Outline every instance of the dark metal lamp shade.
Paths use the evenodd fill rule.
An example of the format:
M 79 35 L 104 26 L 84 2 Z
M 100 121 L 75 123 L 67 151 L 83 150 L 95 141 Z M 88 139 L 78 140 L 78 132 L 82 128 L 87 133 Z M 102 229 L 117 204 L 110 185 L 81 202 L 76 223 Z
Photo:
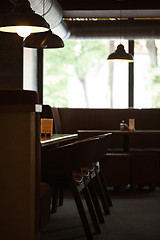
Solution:
M 37 14 L 31 9 L 30 4 L 28 0 L 18 0 L 15 6 L 15 8 L 13 12 L 11 14 L 4 16 L 0 22 L 0 31 L 5 32 L 13 33 L 17 33 L 17 27 L 19 27 L 29 28 L 29 32 L 28 36 L 31 33 L 48 31 L 50 27 L 49 25 L 43 17 Z M 28 35 L 24 34 L 24 36 L 19 34 L 21 36 L 25 37 Z
M 110 61 L 121 61 L 134 62 L 133 56 L 131 54 L 127 53 L 126 52 L 123 45 L 121 44 L 120 43 L 117 47 L 116 51 L 108 56 L 107 60 Z
M 62 39 L 58 36 L 52 33 L 50 29 L 49 31 L 41 33 L 36 33 L 32 34 L 26 38 L 23 42 L 23 47 L 34 48 L 40 49 L 51 48 L 60 48 L 64 47 L 64 43 Z

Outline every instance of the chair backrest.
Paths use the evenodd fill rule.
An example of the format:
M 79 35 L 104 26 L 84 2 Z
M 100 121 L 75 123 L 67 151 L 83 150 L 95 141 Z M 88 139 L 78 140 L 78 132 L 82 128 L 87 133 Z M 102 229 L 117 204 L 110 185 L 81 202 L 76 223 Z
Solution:
M 99 162 L 103 157 L 106 153 L 109 145 L 112 134 L 113 133 L 105 133 L 107 134 L 102 134 L 95 137 L 99 139 L 96 142 L 96 150 L 94 156 L 94 162 Z M 94 137 L 90 138 L 92 139 L 96 138 Z
M 78 141 L 58 147 L 54 149 L 42 149 L 42 156 L 41 161 L 42 163 L 41 168 L 41 172 L 42 180 L 44 180 L 50 178 L 52 179 L 65 178 L 67 174 L 77 169 L 88 166 L 93 162 L 95 152 L 97 144 L 98 138 L 89 138 L 91 139 L 86 139 Z

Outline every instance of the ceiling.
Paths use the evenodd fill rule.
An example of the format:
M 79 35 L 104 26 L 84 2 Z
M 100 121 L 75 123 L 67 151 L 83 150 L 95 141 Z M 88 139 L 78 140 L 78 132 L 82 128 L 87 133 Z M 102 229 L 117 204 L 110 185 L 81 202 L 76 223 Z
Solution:
M 5 15 L 12 10 L 14 5 L 13 6 L 13 2 L 12 4 L 9 0 L 1 0 L 0 15 L 0 17 L 4 15 Z
M 150 1 L 138 0 L 100 0 L 96 1 L 92 0 L 81 0 L 77 1 L 71 0 L 58 0 L 58 1 L 61 6 L 63 10 L 63 16 L 66 17 L 118 17 L 120 14 L 120 9 L 122 14 L 123 12 L 123 17 L 159 17 L 160 15 L 160 1 L 156 1 L 154 0 Z
M 121 15 L 121 16 L 126 17 L 160 17 L 160 1 L 154 0 L 150 1 L 142 0 L 97 0 L 99 1 L 93 0 L 53 0 L 53 5 L 55 4 L 54 3 L 58 2 L 62 9 L 63 13 L 63 17 L 67 18 L 70 17 L 117 17 Z M 0 16 L 1 16 L 7 13 L 12 9 L 14 5 L 17 0 L 1 0 Z M 45 5 L 48 1 L 51 5 L 52 0 L 45 0 Z M 33 0 L 28 0 L 33 3 Z M 39 0 L 40 3 L 43 0 Z
M 63 12 L 63 16 L 71 33 L 69 37 L 73 39 L 80 38 L 87 38 L 91 39 L 100 38 L 106 38 L 113 39 L 121 37 L 125 39 L 130 39 L 145 38 L 149 39 L 156 38 L 160 38 L 160 1 L 132 0 L 100 0 L 96 1 L 92 0 L 82 0 L 78 1 L 70 0 L 58 0 L 58 1 L 62 8 Z M 103 21 L 88 21 L 88 18 L 99 18 Z M 125 19 L 122 24 L 121 21 L 111 21 L 113 20 L 117 20 L 121 19 Z M 75 22 L 75 18 L 79 18 L 79 20 Z M 80 21 L 84 18 L 87 21 Z
M 50 11 L 44 16 L 49 23 L 53 32 L 58 35 L 64 39 L 73 38 L 97 38 L 101 37 L 114 38 L 121 36 L 128 39 L 132 39 L 144 36 L 145 38 L 160 37 L 160 1 L 152 0 L 153 1 L 135 0 L 66 0 L 45 0 L 46 9 L 50 9 Z M 14 5 L 17 0 L 1 0 L 0 17 L 8 13 L 13 9 Z M 119 26 L 121 21 L 69 21 L 75 18 L 79 18 L 79 20 L 84 20 L 81 18 L 106 18 L 117 20 L 120 18 L 127 18 L 127 20 L 123 21 L 123 32 L 120 33 L 120 28 Z M 29 0 L 31 6 L 35 12 L 42 15 L 42 8 L 43 0 Z M 145 21 L 139 21 L 139 19 L 143 19 Z
M 93 0 L 77 0 L 79 1 L 71 0 L 58 0 L 58 1 L 61 6 L 63 10 L 102 10 L 107 9 L 105 10 L 122 9 L 157 9 L 157 7 L 160 7 L 160 2 L 155 0 L 150 1 L 142 0 L 98 0 L 100 1 Z

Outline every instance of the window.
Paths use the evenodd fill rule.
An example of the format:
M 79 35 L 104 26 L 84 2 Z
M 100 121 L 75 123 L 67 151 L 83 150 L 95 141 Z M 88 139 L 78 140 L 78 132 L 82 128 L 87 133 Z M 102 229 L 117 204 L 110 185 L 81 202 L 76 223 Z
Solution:
M 37 91 L 37 51 L 36 49 L 24 48 L 23 49 L 23 89 L 28 90 L 33 90 Z
M 73 41 L 69 40 L 65 42 L 65 47 L 62 49 L 49 49 L 44 50 L 44 95 L 43 93 L 44 104 L 48 104 L 52 106 L 61 107 L 78 107 L 101 108 L 128 108 L 128 63 L 111 63 L 106 60 L 108 55 L 116 49 L 120 41 L 98 40 L 77 40 Z M 128 51 L 127 47 L 128 41 L 122 41 L 125 47 L 125 50 Z
M 134 53 L 135 51 L 134 60 L 134 107 L 137 108 L 159 108 L 160 106 L 160 40 L 136 40 L 135 42 Z

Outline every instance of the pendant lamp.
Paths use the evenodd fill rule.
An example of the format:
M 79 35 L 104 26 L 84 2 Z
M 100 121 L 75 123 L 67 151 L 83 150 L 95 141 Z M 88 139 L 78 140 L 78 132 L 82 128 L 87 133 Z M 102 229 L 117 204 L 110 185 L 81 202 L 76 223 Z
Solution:
M 18 0 L 12 13 L 8 15 L 4 16 L 0 22 L 0 31 L 4 32 L 13 33 L 17 33 L 22 37 L 26 37 L 31 33 L 43 32 L 48 31 L 50 27 L 43 17 L 37 14 L 31 9 L 30 4 L 28 0 Z
M 117 47 L 117 48 L 114 53 L 112 53 L 108 56 L 107 60 L 110 61 L 114 61 L 129 62 L 134 62 L 133 56 L 129 53 L 126 53 L 126 52 L 123 45 L 121 44 L 120 43 Z M 121 9 L 120 11 L 120 38 L 121 40 L 122 24 L 122 11 Z M 125 1 L 123 0 L 116 0 L 121 4 Z M 122 5 L 121 8 L 122 9 Z
M 27 37 L 23 42 L 23 47 L 34 48 L 40 49 L 51 48 L 60 48 L 64 47 L 64 43 L 62 39 L 58 36 L 54 34 L 53 34 L 51 30 L 49 30 L 49 31 L 41 33 L 34 33 Z
M 130 53 L 126 53 L 126 52 L 123 45 L 121 44 L 120 43 L 117 47 L 116 51 L 115 52 L 110 54 L 107 59 L 109 61 L 121 61 L 134 62 L 133 57 Z

